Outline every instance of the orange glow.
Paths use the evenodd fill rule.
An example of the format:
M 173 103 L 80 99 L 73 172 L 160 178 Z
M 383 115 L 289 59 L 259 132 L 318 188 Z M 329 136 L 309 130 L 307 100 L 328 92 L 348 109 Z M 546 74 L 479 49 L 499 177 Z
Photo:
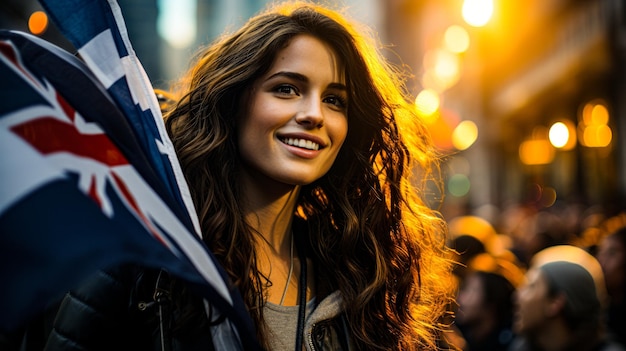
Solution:
M 428 51 L 424 56 L 423 64 L 425 72 L 424 77 L 424 82 L 426 87 L 431 88 L 438 91 L 442 91 L 452 86 L 457 83 L 460 77 L 461 66 L 461 62 L 458 56 L 452 52 L 444 49 L 439 48 L 439 49 Z
M 543 139 L 541 140 L 529 140 L 522 142 L 519 148 L 519 155 L 520 159 L 524 164 L 528 165 L 532 165 L 549 164 L 554 158 L 554 148 L 548 140 Z
M 440 103 L 439 95 L 435 91 L 428 89 L 423 89 L 417 96 L 415 100 L 415 104 L 419 115 L 423 117 L 428 117 L 433 115 L 439 109 Z
M 31 14 L 28 22 L 28 26 L 31 33 L 35 35 L 39 35 L 43 34 L 46 30 L 48 25 L 48 18 L 44 11 L 36 11 Z
M 449 150 L 453 149 L 452 138 L 453 129 L 459 124 L 460 118 L 455 112 L 444 108 L 427 118 L 432 120 L 428 127 L 431 137 L 437 148 L 444 150 Z M 461 172 L 457 170 L 456 173 Z
M 453 85 L 459 80 L 460 72 L 460 62 L 459 58 L 455 55 L 449 52 L 444 52 L 437 58 L 439 59 L 435 67 L 435 74 L 439 77 L 445 82 L 448 87 Z
M 609 119 L 609 113 L 605 102 L 601 99 L 597 99 L 592 101 L 585 104 L 582 110 L 582 122 L 586 125 L 603 124 L 607 124 Z
M 601 302 L 605 298 L 606 294 L 604 277 L 601 266 L 595 257 L 585 250 L 574 245 L 556 245 L 543 249 L 534 255 L 531 262 L 531 268 L 539 267 L 550 262 L 559 261 L 565 261 L 578 264 L 585 268 L 592 276 L 596 285 L 597 292 L 601 298 Z
M 450 126 L 446 121 L 440 114 L 434 114 L 435 118 L 433 122 L 429 126 L 429 130 L 431 134 L 433 141 L 438 148 L 446 150 L 452 148 L 451 138 L 452 130 Z
M 457 150 L 464 150 L 468 148 L 477 140 L 478 136 L 478 129 L 475 123 L 469 120 L 466 120 L 459 123 L 452 133 L 452 142 L 454 146 Z
M 610 128 L 606 125 L 592 125 L 586 127 L 583 132 L 583 145 L 590 147 L 605 147 L 609 145 L 612 139 L 612 132 Z
M 569 120 L 563 120 L 554 123 L 550 128 L 549 133 L 549 139 L 552 145 L 555 147 L 566 151 L 574 148 L 577 140 L 576 135 L 576 130 L 574 124 Z
M 591 113 L 591 124 L 601 125 L 602 124 L 607 124 L 609 119 L 609 114 L 607 108 L 602 104 L 597 104 L 592 108 Z
M 465 52 L 469 48 L 470 40 L 468 32 L 462 27 L 458 25 L 451 25 L 446 31 L 444 35 L 444 43 L 446 48 L 450 51 L 454 53 L 461 53 Z
M 487 24 L 491 17 L 492 16 L 494 7 L 493 0 L 464 0 L 462 8 L 462 14 L 465 21 L 470 25 L 476 27 L 481 27 Z
M 423 87 L 433 90 L 440 93 L 447 89 L 447 82 L 441 78 L 437 76 L 436 72 L 433 70 L 428 70 L 423 73 L 422 79 L 422 83 Z
M 549 134 L 549 138 L 552 145 L 558 148 L 563 147 L 567 142 L 569 138 L 569 133 L 567 127 L 561 122 L 556 122 L 550 127 Z
M 582 109 L 578 130 L 579 137 L 581 144 L 587 147 L 606 147 L 612 142 L 612 131 L 608 124 L 610 116 L 609 111 L 603 99 L 597 99 L 590 102 L 586 103 Z

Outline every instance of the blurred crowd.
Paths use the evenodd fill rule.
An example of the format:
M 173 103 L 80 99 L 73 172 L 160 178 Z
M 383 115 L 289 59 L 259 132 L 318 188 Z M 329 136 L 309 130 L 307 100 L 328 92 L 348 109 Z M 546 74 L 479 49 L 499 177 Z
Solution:
M 626 350 L 625 278 L 626 274 L 626 212 L 608 215 L 600 209 L 571 207 L 557 212 L 553 209 L 537 210 L 531 207 L 516 205 L 502 210 L 498 216 L 459 215 L 449 220 L 449 245 L 455 252 L 453 259 L 456 263 L 454 272 L 456 301 L 450 307 L 450 318 L 444 321 L 443 348 L 467 351 L 488 350 L 519 351 L 535 350 L 550 351 L 555 350 L 589 351 Z

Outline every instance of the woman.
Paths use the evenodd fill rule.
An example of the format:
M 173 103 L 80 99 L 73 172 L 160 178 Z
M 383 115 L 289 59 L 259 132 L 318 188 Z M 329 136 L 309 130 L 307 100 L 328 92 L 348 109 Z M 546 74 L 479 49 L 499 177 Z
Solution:
M 402 77 L 381 58 L 368 39 L 357 32 L 340 14 L 312 4 L 297 3 L 278 6 L 249 20 L 239 31 L 225 36 L 203 51 L 177 90 L 177 100 L 166 113 L 166 125 L 188 183 L 199 216 L 204 242 L 216 255 L 246 303 L 257 328 L 257 337 L 263 348 L 275 350 L 312 349 L 403 350 L 436 348 L 438 321 L 449 298 L 449 272 L 442 219 L 418 197 L 420 189 L 438 160 L 426 131 L 402 89 Z M 167 288 L 172 316 L 164 333 L 177 348 L 185 351 L 203 343 L 209 321 L 200 301 L 172 276 L 168 278 Z M 106 277 L 126 276 L 115 280 L 117 286 L 132 286 L 130 301 L 163 280 L 156 273 L 138 268 L 122 268 Z M 157 335 L 154 323 L 144 323 L 129 336 L 136 347 L 150 349 L 142 335 Z M 61 307 L 60 317 L 70 309 Z M 410 179 L 419 172 L 421 179 Z

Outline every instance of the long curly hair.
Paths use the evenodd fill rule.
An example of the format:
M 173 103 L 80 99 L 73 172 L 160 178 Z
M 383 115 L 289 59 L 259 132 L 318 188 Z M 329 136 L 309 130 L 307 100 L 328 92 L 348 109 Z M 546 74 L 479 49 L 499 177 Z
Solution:
M 262 313 L 265 282 L 257 267 L 253 231 L 245 221 L 240 205 L 243 195 L 237 181 L 241 165 L 236 140 L 237 116 L 245 110 L 245 91 L 270 68 L 278 52 L 286 47 L 295 36 L 302 34 L 312 35 L 332 47 L 348 86 L 348 134 L 336 161 L 327 174 L 316 181 L 302 187 L 295 216 L 303 220 L 305 232 L 295 232 L 314 264 L 318 280 L 324 280 L 330 290 L 340 290 L 353 341 L 358 350 L 406 350 L 435 348 L 439 318 L 450 298 L 449 280 L 450 268 L 445 245 L 446 226 L 441 216 L 427 205 L 423 195 L 434 185 L 440 186 L 438 167 L 439 156 L 404 89 L 404 77 L 397 68 L 385 61 L 365 28 L 357 28 L 339 11 L 306 2 L 279 4 L 252 18 L 236 32 L 222 36 L 200 53 L 188 73 L 176 88 L 179 100 L 166 114 L 166 126 L 178 155 L 199 216 L 204 241 L 217 257 L 242 295 L 258 328 L 258 337 L 262 344 L 268 344 Z

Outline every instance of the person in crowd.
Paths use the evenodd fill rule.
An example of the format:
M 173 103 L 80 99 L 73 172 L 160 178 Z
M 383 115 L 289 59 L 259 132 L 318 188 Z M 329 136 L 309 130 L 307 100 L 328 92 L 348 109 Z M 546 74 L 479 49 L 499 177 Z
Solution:
M 453 289 L 457 297 L 459 289 L 463 286 L 465 279 L 471 272 L 469 264 L 475 257 L 486 254 L 491 246 L 490 244 L 497 235 L 494 228 L 488 221 L 481 217 L 473 215 L 463 215 L 452 218 L 448 223 L 449 237 L 449 245 L 452 249 L 453 273 Z M 456 320 L 458 313 L 459 303 L 457 299 L 449 304 L 447 316 L 442 320 L 443 324 L 448 325 L 445 335 L 449 345 L 453 345 L 457 348 L 463 349 L 467 343 L 458 327 Z
M 437 347 L 440 317 L 451 297 L 449 252 L 446 246 L 446 225 L 439 214 L 427 206 L 421 191 L 432 178 L 440 158 L 405 89 L 403 74 L 384 59 L 372 38 L 338 11 L 310 3 L 288 3 L 277 5 L 250 19 L 241 29 L 221 37 L 200 52 L 186 76 L 171 89 L 175 100 L 165 112 L 165 124 L 178 156 L 199 217 L 203 241 L 212 250 L 246 304 L 256 328 L 258 342 L 267 350 L 425 350 Z M 89 283 L 67 294 L 60 308 L 46 349 L 110 350 L 115 349 L 152 350 L 171 347 L 177 350 L 210 350 L 220 341 L 210 338 L 221 318 L 207 313 L 220 306 L 207 306 L 183 282 L 161 271 L 125 266 L 97 274 Z M 157 301 L 152 296 L 167 297 L 167 319 L 154 312 Z
M 544 351 L 569 350 L 574 351 L 623 351 L 623 347 L 610 341 L 605 334 L 602 313 L 603 294 L 599 290 L 604 282 L 599 264 L 593 257 L 582 249 L 571 245 L 561 245 L 542 250 L 536 254 L 526 275 L 526 281 L 518 290 L 515 295 L 516 314 L 514 320 L 514 330 L 519 336 L 511 345 L 510 350 L 515 351 L 539 350 Z
M 456 317 L 456 322 L 465 342 L 462 348 L 465 351 L 475 351 L 479 350 L 490 351 L 507 350 L 514 337 L 512 329 L 513 313 L 513 294 L 523 278 L 523 272 L 517 265 L 510 261 L 505 259 L 494 257 L 490 254 L 485 253 L 477 256 L 469 262 L 467 274 L 457 296 L 458 306 Z
M 491 224 L 481 217 L 470 215 L 463 215 L 451 219 L 448 223 L 450 246 L 455 252 L 453 259 L 455 263 L 453 271 L 455 277 L 458 281 L 458 285 L 461 284 L 466 274 L 468 266 L 468 262 L 478 255 L 487 252 L 489 244 L 496 235 L 495 230 Z
M 608 298 L 608 302 L 606 310 L 606 318 L 607 328 L 611 339 L 626 346 L 626 226 L 615 230 L 600 240 L 597 249 L 596 256 L 602 268 L 604 274 Z

